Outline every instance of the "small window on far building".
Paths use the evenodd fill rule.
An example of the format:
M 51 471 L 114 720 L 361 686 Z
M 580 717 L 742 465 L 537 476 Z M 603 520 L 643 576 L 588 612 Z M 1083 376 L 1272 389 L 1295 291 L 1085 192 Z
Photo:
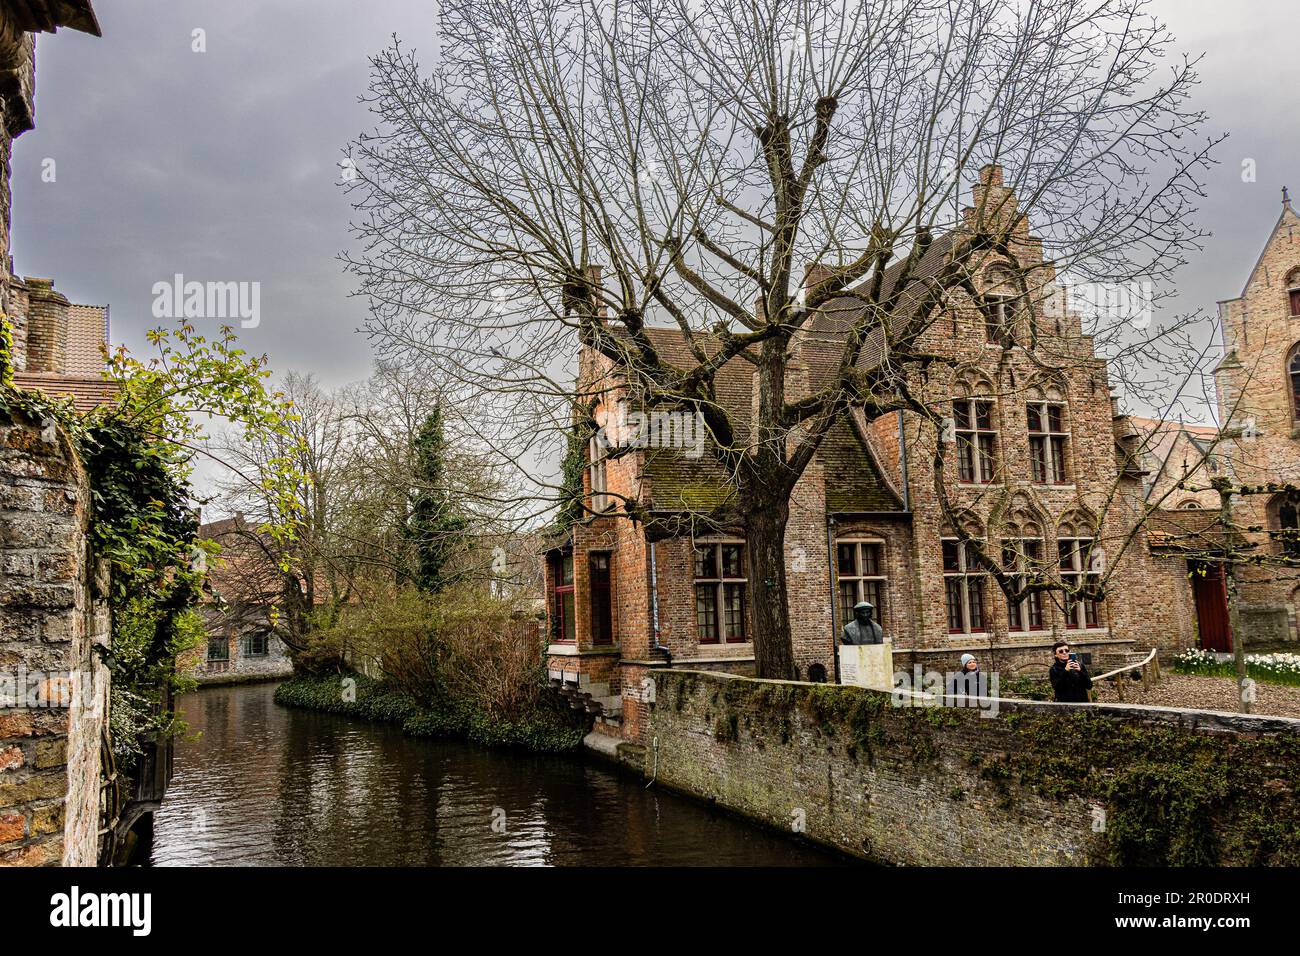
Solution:
M 208 641 L 207 652 L 207 661 L 212 662 L 221 662 L 229 660 L 229 643 L 228 638 L 224 637 L 210 637 Z
M 1287 277 L 1286 283 L 1289 307 L 1289 314 L 1293 317 L 1300 317 L 1300 267 L 1293 270 Z
M 1294 350 L 1288 366 L 1288 371 L 1291 388 L 1293 414 L 1297 421 L 1300 421 L 1300 346 Z
M 264 657 L 269 655 L 269 635 L 265 632 L 256 632 L 245 637 L 243 651 L 245 657 Z

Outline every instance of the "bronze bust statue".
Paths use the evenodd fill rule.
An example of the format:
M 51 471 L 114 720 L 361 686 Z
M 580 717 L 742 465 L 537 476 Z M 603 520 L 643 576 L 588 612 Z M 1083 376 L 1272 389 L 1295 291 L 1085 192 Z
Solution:
M 868 602 L 863 601 L 854 606 L 854 619 L 844 626 L 842 634 L 841 643 L 845 645 L 870 645 L 883 643 L 883 630 L 879 623 L 874 620 L 874 606 Z

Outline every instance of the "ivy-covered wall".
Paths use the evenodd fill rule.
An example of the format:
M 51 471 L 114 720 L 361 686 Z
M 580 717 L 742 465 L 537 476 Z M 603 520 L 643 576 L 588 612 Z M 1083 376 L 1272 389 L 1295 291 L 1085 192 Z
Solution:
M 98 848 L 102 735 L 110 680 L 100 654 L 108 647 L 110 623 L 105 601 L 94 596 L 105 592 L 105 582 L 92 580 L 96 571 L 87 548 L 89 489 L 87 476 L 65 432 L 53 422 L 29 419 L 0 410 L 0 865 L 95 865 Z
M 1004 701 L 993 718 L 972 709 L 893 706 L 890 695 L 857 688 L 759 680 L 712 673 L 668 670 L 655 672 L 656 700 L 648 719 L 645 772 L 660 784 L 697 796 L 770 825 L 872 860 L 903 865 L 1293 865 L 1300 863 L 1300 720 L 1149 708 Z

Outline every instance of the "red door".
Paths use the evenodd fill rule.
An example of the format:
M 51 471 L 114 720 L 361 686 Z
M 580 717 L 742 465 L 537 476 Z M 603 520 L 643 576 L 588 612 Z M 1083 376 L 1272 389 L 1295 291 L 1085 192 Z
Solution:
M 1226 592 L 1221 565 L 1195 562 L 1189 562 L 1189 569 L 1192 573 L 1192 578 L 1200 638 L 1200 644 L 1203 649 L 1226 652 L 1232 650 L 1232 636 L 1229 621 Z

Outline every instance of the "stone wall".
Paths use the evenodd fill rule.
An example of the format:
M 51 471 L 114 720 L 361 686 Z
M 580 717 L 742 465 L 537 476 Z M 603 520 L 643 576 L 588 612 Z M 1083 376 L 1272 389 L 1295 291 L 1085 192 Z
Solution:
M 287 647 L 279 637 L 268 635 L 266 654 L 247 654 L 247 640 L 253 634 L 264 630 L 259 619 L 255 618 L 250 626 L 249 620 L 253 615 L 239 612 L 223 613 L 211 607 L 205 607 L 202 611 L 209 639 L 187 653 L 178 663 L 178 668 L 202 685 L 229 684 L 286 678 L 292 675 L 293 665 Z M 209 660 L 209 643 L 222 640 L 226 647 L 226 660 Z
M 88 480 L 65 434 L 54 424 L 17 420 L 0 411 L 0 698 L 0 784 L 0 865 L 93 865 L 97 859 L 101 770 L 100 751 L 109 680 L 98 652 L 108 647 L 110 623 L 106 605 L 94 595 L 103 592 L 103 579 L 96 588 L 87 548 Z
M 1300 766 L 1300 721 L 1154 708 L 1001 701 L 996 716 L 984 717 L 977 709 L 892 706 L 890 695 L 848 687 L 754 680 L 710 672 L 655 671 L 655 702 L 646 715 L 644 773 L 658 784 L 691 794 L 764 823 L 861 857 L 901 865 L 1078 865 L 1162 863 L 1294 864 L 1300 857 L 1300 805 L 1294 790 Z

